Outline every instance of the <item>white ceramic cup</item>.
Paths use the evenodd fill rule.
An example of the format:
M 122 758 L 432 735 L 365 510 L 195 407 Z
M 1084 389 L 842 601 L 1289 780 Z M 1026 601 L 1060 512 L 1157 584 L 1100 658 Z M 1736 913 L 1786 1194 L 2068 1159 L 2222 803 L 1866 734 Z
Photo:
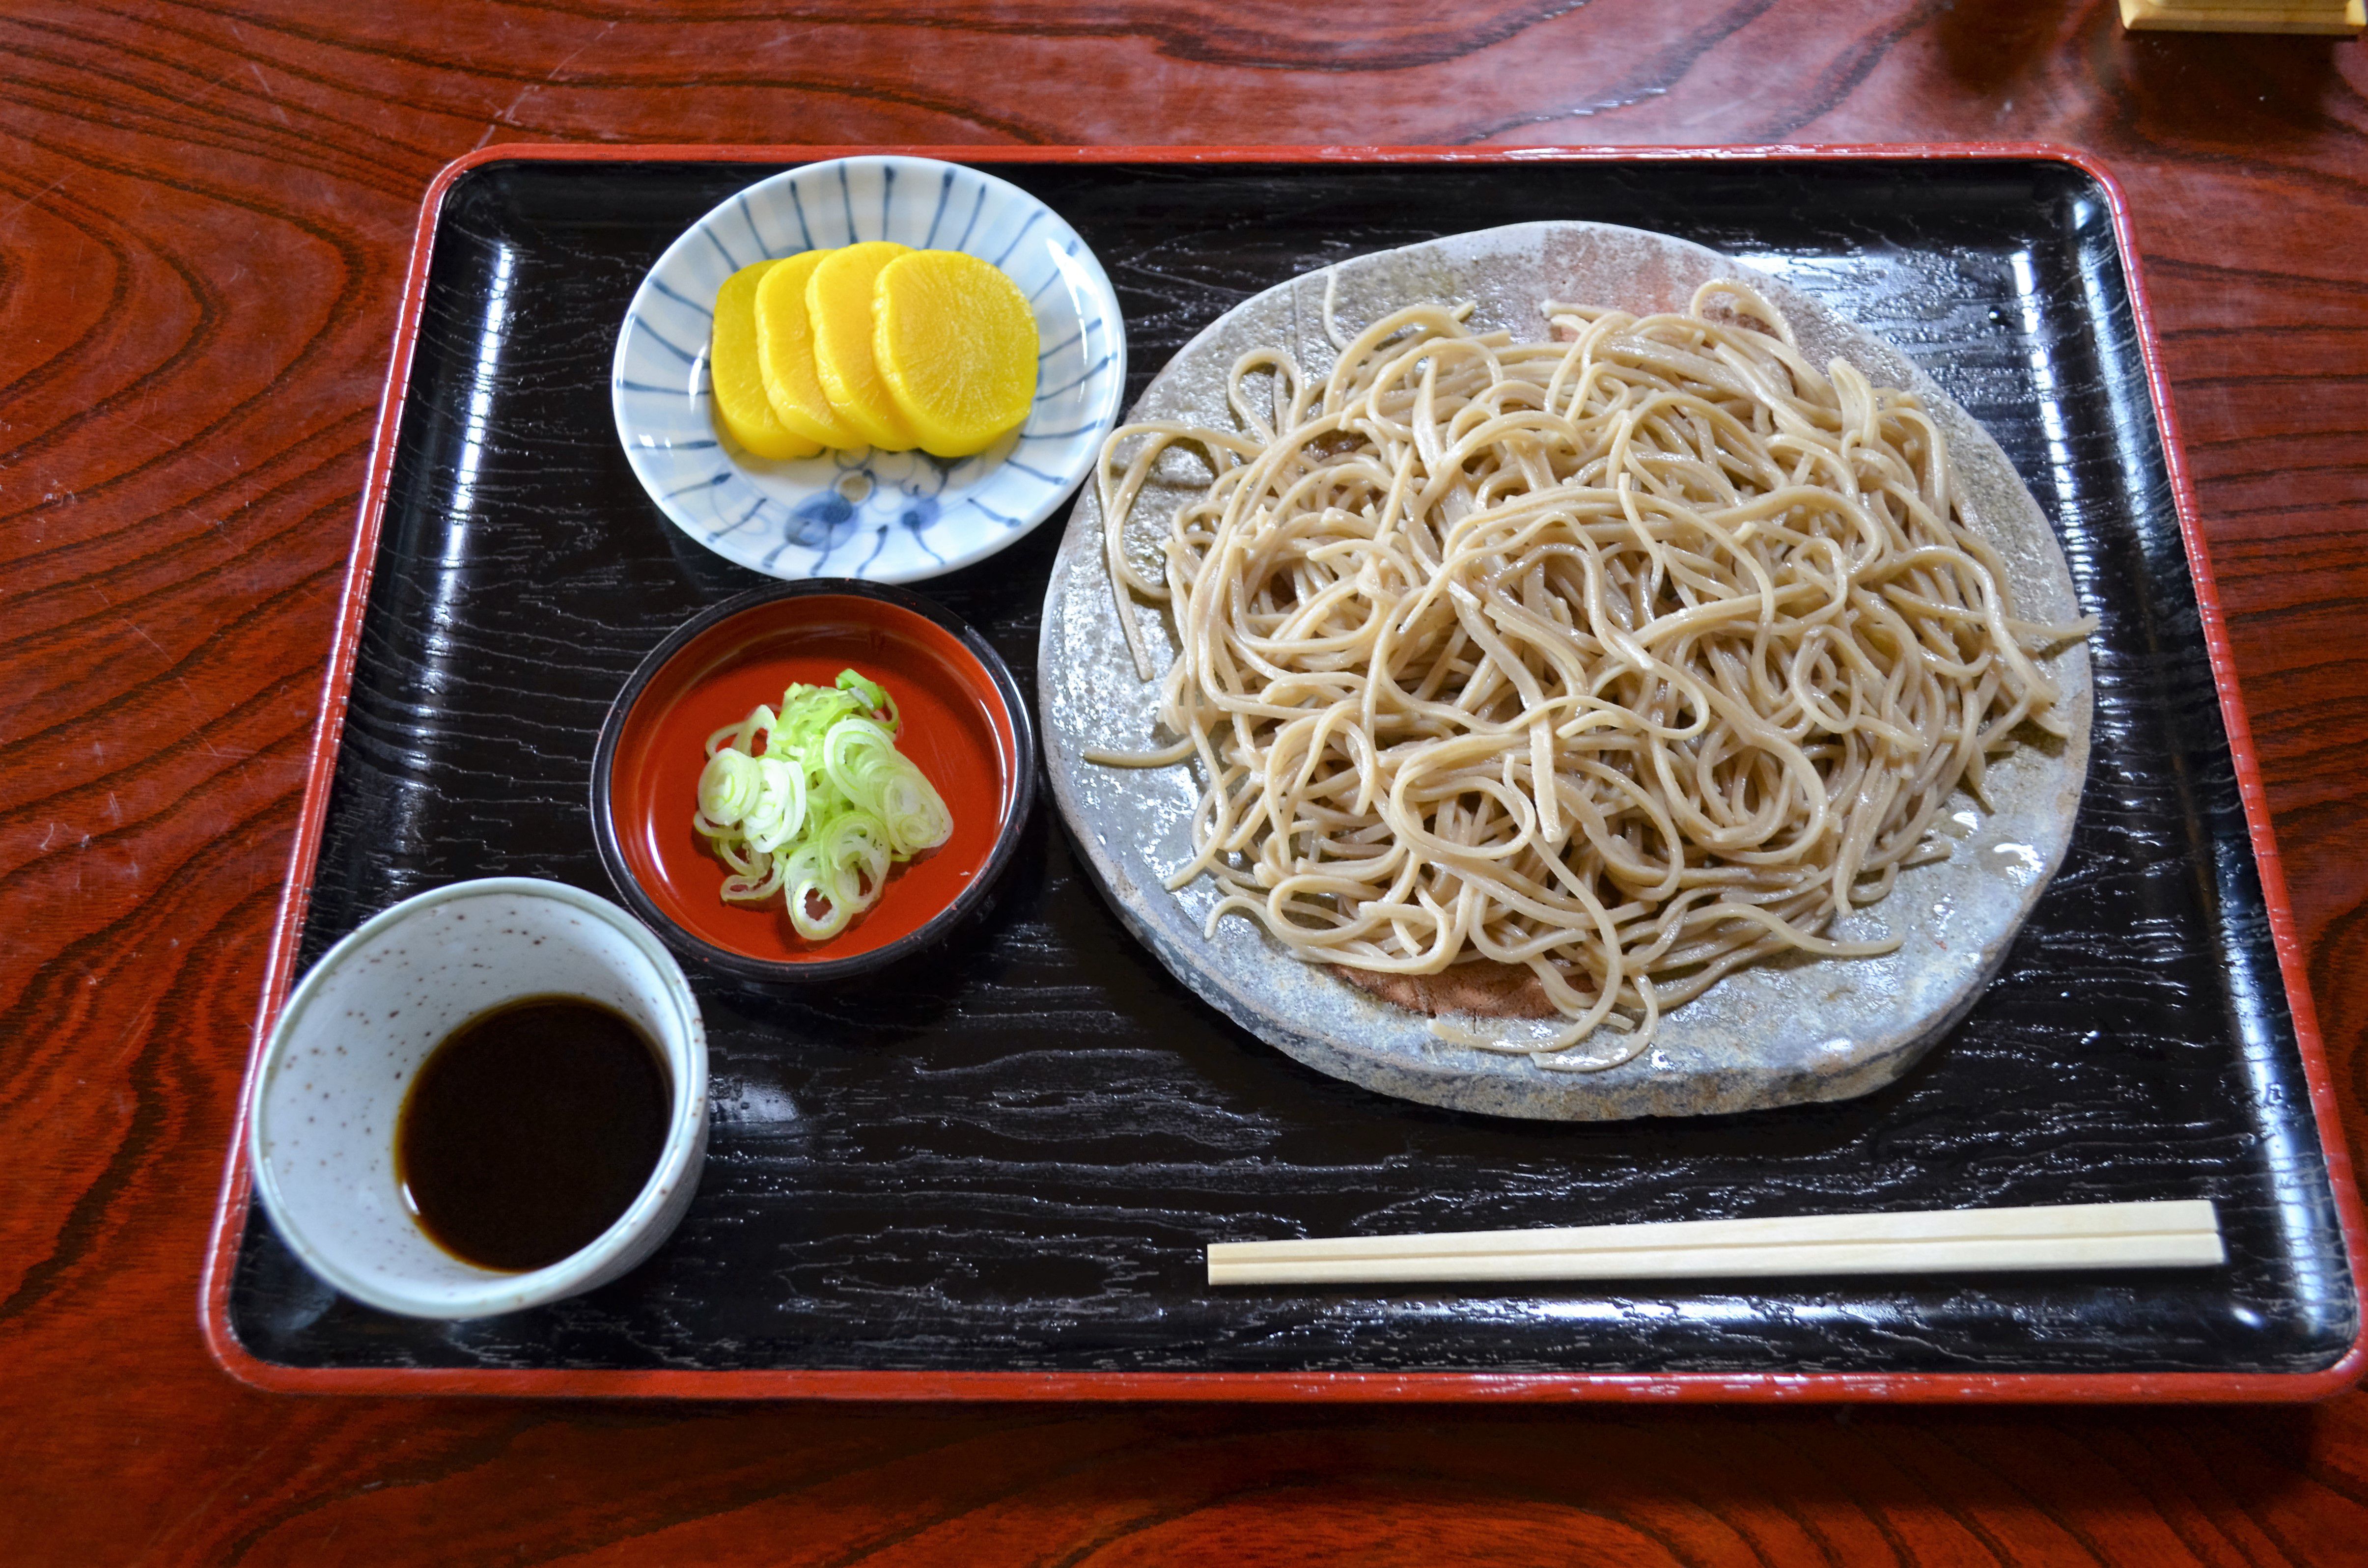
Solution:
M 336 945 L 294 989 L 277 1019 L 249 1093 L 250 1158 L 256 1190 L 289 1245 L 308 1267 L 338 1290 L 374 1307 L 417 1317 L 464 1318 L 507 1312 L 586 1290 L 621 1276 L 657 1248 L 689 1208 L 703 1163 L 709 1119 L 707 1049 L 699 1007 L 675 959 L 644 926 L 612 903 L 560 882 L 505 877 L 454 884 L 412 897 L 375 916 Z M 424 1059 L 460 1025 L 504 1003 L 546 994 L 576 996 L 609 1006 L 639 1025 L 665 1057 L 673 1086 L 668 1129 L 656 1167 L 633 1204 L 593 1243 L 556 1263 L 519 1274 L 477 1267 L 442 1250 L 420 1228 L 404 1200 L 394 1165 L 397 1113 Z

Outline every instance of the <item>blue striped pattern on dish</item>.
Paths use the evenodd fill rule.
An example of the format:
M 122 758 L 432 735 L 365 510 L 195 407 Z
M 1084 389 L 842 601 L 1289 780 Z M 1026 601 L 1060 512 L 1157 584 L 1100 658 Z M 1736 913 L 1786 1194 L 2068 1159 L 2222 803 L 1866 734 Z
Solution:
M 620 335 L 610 385 L 615 421 L 630 463 L 654 502 L 675 527 L 727 559 L 775 577 L 857 576 L 895 584 L 927 578 L 981 560 L 1025 535 L 1061 505 L 1085 476 L 1118 416 L 1125 373 L 1124 327 L 1114 292 L 1099 261 L 1058 214 L 1002 179 L 960 165 L 907 157 L 865 156 L 814 164 L 760 181 L 717 207 L 670 245 L 642 283 Z M 1031 301 L 1042 347 L 1037 401 L 1021 427 L 982 454 L 956 460 L 860 448 L 788 462 L 753 457 L 722 436 L 711 414 L 707 362 L 712 301 L 730 272 L 758 260 L 875 239 L 971 253 L 1003 267 Z

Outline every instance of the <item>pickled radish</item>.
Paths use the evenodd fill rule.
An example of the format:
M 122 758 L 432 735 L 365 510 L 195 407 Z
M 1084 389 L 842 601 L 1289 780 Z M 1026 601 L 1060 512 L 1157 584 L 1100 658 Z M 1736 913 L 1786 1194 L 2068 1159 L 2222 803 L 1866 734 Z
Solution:
M 814 269 L 830 252 L 814 250 L 771 264 L 755 290 L 754 322 L 764 394 L 775 417 L 785 429 L 822 447 L 844 449 L 861 445 L 864 438 L 837 417 L 817 377 L 813 332 L 806 306 L 807 284 Z
M 975 454 L 1024 420 L 1035 396 L 1039 340 L 1033 313 L 1016 283 L 997 267 L 964 253 L 931 250 L 896 256 L 878 272 L 871 302 L 873 363 L 905 425 L 924 451 L 947 459 Z
M 882 270 L 910 250 L 892 242 L 873 241 L 848 245 L 824 255 L 806 280 L 806 310 L 813 332 L 813 356 L 819 383 L 838 420 L 874 448 L 890 451 L 908 450 L 918 444 L 873 362 L 873 301 L 875 282 Z
M 767 260 L 734 271 L 720 288 L 715 303 L 709 361 L 714 414 L 725 435 L 751 454 L 769 460 L 816 456 L 824 444 L 782 424 L 769 402 L 761 367 L 756 302 L 762 278 L 780 264 Z

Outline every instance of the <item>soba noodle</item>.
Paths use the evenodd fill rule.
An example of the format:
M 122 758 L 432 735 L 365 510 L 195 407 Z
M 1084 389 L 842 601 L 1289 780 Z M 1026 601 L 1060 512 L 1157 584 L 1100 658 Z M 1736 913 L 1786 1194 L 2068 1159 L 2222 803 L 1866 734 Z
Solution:
M 1099 764 L 1159 767 L 1195 759 L 1204 789 L 1191 829 L 1196 853 L 1167 886 L 1211 876 L 1223 892 L 1208 919 L 1246 915 L 1301 959 L 1386 974 L 1431 975 L 1481 959 L 1530 970 L 1564 1021 L 1548 1038 L 1494 1039 L 1439 1019 L 1445 1037 L 1580 1072 L 1617 1065 L 1645 1048 L 1660 1015 L 1746 964 L 1793 950 L 1835 958 L 1881 954 L 1899 944 L 1829 937 L 1838 917 L 1885 896 L 1901 869 L 1948 855 L 1934 821 L 1960 782 L 1981 800 L 1985 762 L 2023 724 L 2061 736 L 2055 688 L 2032 655 L 2089 629 L 2018 620 L 1999 556 L 1967 523 L 1941 428 L 1912 394 L 1873 385 L 1846 361 L 1809 364 L 1779 311 L 1737 281 L 1706 285 L 1680 315 L 1548 303 L 1545 314 L 1568 341 L 1520 343 L 1467 327 L 1469 309 L 1414 304 L 1366 328 L 1319 384 L 1279 347 L 1243 355 L 1229 378 L 1234 431 L 1146 422 L 1114 433 L 1098 471 L 1108 567 L 1139 674 L 1157 679 L 1127 597 L 1170 602 L 1178 644 L 1158 710 L 1176 744 L 1150 756 L 1087 753 Z M 1163 581 L 1130 562 L 1121 532 L 1146 482 L 1197 464 L 1208 482 L 1167 529 Z M 1625 1034 L 1611 1050 L 1577 1049 L 1606 1024 Z

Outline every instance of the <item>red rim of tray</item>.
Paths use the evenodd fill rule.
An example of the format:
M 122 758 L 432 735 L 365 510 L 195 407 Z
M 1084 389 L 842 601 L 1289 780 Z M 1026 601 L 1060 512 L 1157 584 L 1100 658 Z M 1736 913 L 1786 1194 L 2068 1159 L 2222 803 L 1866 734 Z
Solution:
M 316 722 L 288 879 L 274 924 L 247 1069 L 250 1077 L 290 985 L 317 858 L 442 200 L 455 182 L 476 168 L 501 161 L 797 163 L 866 153 L 894 153 L 965 163 L 1356 164 L 1697 161 L 1733 164 L 1881 160 L 2056 162 L 2095 180 L 2109 206 L 2217 693 L 2355 1292 L 2363 1279 L 2362 1220 L 2261 778 L 2155 333 L 2125 195 L 2102 163 L 2078 150 L 2050 143 L 1975 142 L 1737 147 L 1147 147 L 495 144 L 461 157 L 438 173 L 423 200 Z M 211 1352 L 228 1373 L 256 1388 L 285 1392 L 736 1399 L 1381 1401 L 2123 1402 L 2300 1401 L 2325 1398 L 2350 1387 L 2368 1366 L 2368 1314 L 2337 1363 L 2312 1372 L 1702 1373 L 1382 1371 L 1194 1372 L 399 1369 L 304 1369 L 266 1362 L 245 1350 L 228 1324 L 229 1290 L 250 1201 L 242 1096 L 199 1287 L 200 1326 Z

